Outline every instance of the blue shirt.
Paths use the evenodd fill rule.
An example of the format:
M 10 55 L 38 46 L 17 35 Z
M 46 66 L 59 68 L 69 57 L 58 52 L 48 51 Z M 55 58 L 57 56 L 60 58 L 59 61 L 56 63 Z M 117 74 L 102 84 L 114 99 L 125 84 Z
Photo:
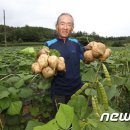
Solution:
M 54 40 L 47 41 L 46 45 L 51 49 L 55 49 L 59 51 L 62 57 L 64 57 L 65 60 L 66 70 L 65 72 L 58 72 L 54 77 L 52 81 L 51 92 L 54 95 L 71 95 L 77 91 L 82 85 L 80 74 L 80 59 L 83 59 L 83 49 L 81 47 L 79 42 L 75 39 L 67 38 L 65 44 L 64 41 L 62 39 L 58 39 L 58 38 L 56 39 L 52 39 Z

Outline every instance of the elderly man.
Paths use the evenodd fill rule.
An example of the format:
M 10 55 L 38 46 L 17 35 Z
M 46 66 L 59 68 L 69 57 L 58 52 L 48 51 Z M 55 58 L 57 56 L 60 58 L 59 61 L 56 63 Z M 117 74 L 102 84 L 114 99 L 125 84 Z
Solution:
M 46 42 L 46 45 L 51 49 L 55 49 L 59 51 L 62 57 L 64 57 L 65 60 L 66 70 L 65 72 L 58 72 L 56 76 L 55 75 L 51 85 L 51 92 L 53 105 L 55 113 L 57 112 L 57 104 L 62 103 L 67 103 L 69 100 L 72 94 L 74 94 L 82 85 L 80 74 L 80 59 L 83 59 L 83 50 L 81 47 L 79 42 L 75 39 L 69 38 L 70 35 L 74 28 L 74 20 L 72 16 L 70 14 L 66 13 L 62 13 L 58 18 L 56 24 L 56 29 L 58 36 L 58 37 L 52 40 Z

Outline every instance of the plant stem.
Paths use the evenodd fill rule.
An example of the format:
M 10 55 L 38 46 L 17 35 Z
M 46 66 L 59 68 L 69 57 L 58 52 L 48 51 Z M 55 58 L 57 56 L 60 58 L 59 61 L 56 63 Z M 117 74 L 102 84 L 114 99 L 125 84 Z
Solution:
M 15 74 L 10 74 L 0 79 L 0 81 L 1 81 Z
M 39 74 L 36 74 L 36 76 L 35 74 L 30 82 L 31 83 Z
M 129 64 L 127 60 L 126 64 L 127 68 L 127 72 L 129 73 Z
M 3 124 L 1 118 L 0 120 L 0 126 L 1 130 L 3 130 Z
M 99 62 L 99 65 L 97 69 L 96 75 L 96 79 L 95 79 L 97 83 L 98 79 L 98 74 L 100 70 L 102 63 L 103 62 Z

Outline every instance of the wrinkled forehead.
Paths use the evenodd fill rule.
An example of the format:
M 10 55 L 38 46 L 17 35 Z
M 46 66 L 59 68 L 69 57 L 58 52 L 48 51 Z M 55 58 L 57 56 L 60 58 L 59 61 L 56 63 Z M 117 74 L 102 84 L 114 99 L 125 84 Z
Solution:
M 59 22 L 59 23 L 63 22 L 68 23 L 72 23 L 73 25 L 73 18 L 71 16 L 67 15 L 62 15 L 61 17 L 60 15 Z

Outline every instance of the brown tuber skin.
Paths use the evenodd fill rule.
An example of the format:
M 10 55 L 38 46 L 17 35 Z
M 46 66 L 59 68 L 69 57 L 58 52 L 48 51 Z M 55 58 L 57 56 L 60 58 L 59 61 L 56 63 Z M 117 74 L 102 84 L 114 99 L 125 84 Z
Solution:
M 54 55 L 50 56 L 49 55 L 48 60 L 49 65 L 52 69 L 56 69 L 58 62 L 58 57 Z
M 100 61 L 104 61 L 110 56 L 112 52 L 111 49 L 107 48 L 104 54 L 100 57 L 99 58 Z
M 45 79 L 49 78 L 55 75 L 55 69 L 54 71 L 51 67 L 47 66 L 48 67 L 44 68 L 43 67 L 42 74 L 43 75 Z
M 99 58 L 101 56 L 105 53 L 106 47 L 103 43 L 97 42 L 93 45 L 92 49 L 92 53 L 95 58 Z
M 63 57 L 59 57 L 57 66 L 57 70 L 60 71 L 65 71 L 65 62 Z
M 84 57 L 85 61 L 83 61 L 87 64 L 89 64 L 89 63 L 94 61 L 95 59 L 92 53 L 92 50 L 88 50 L 84 52 Z
M 32 67 L 32 72 L 36 74 L 41 72 L 42 71 L 38 63 L 39 62 L 36 62 L 32 64 L 31 69 Z
M 65 62 L 63 57 L 58 57 L 54 55 L 50 55 L 50 51 L 49 48 L 45 48 L 47 47 L 43 48 L 38 52 L 38 53 L 37 57 L 36 62 L 32 64 L 32 72 L 36 74 L 39 73 L 41 73 L 45 79 L 52 77 L 56 74 L 56 71 L 65 71 Z
M 104 61 L 110 56 L 112 52 L 111 49 L 107 48 L 106 48 L 105 44 L 104 44 L 100 42 L 91 41 L 93 42 L 91 42 L 86 46 L 85 47 L 86 50 L 89 50 L 84 52 L 84 57 L 85 61 L 83 61 L 87 64 L 88 64 L 96 59 L 99 59 L 100 61 Z
M 37 57 L 38 59 L 40 55 L 43 54 L 47 54 L 48 55 L 50 51 L 49 50 L 48 48 L 43 48 L 40 50 L 39 51 L 37 55 Z
M 37 61 L 38 62 L 40 67 L 43 68 L 47 67 L 48 65 L 48 55 L 44 54 L 41 54 Z
M 86 46 L 85 47 L 86 50 L 92 50 L 93 45 L 97 42 L 93 41 L 91 42 Z

